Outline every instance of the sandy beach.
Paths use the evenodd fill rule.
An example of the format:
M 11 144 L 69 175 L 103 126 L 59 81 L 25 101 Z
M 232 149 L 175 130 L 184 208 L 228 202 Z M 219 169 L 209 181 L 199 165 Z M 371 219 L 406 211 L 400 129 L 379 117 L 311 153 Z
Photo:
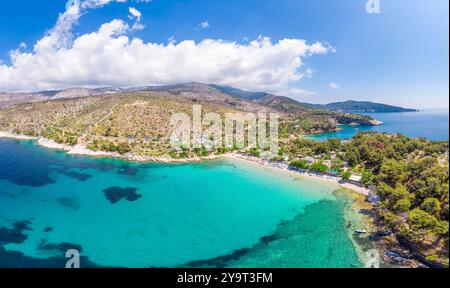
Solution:
M 290 167 L 288 164 L 272 162 L 267 160 L 245 155 L 234 153 L 229 153 L 222 156 L 225 157 L 246 161 L 256 164 L 262 165 L 268 168 L 274 169 L 296 176 L 306 177 L 313 178 L 319 180 L 330 182 L 337 184 L 339 184 L 340 179 L 339 177 L 335 177 L 324 175 L 320 175 L 313 173 L 303 171 L 299 170 L 292 170 L 288 168 Z
M 197 157 L 186 159 L 176 159 L 168 157 L 163 157 L 145 156 L 129 153 L 122 155 L 116 152 L 95 151 L 88 149 L 85 145 L 79 144 L 72 146 L 58 143 L 53 140 L 40 137 L 33 137 L 22 135 L 20 135 L 9 132 L 0 131 L 0 138 L 7 138 L 21 140 L 34 140 L 38 145 L 49 149 L 66 151 L 68 155 L 80 155 L 94 157 L 116 158 L 134 162 L 149 163 L 158 163 L 177 164 L 198 162 L 213 160 L 221 157 L 214 154 L 206 157 Z
M 70 155 L 79 155 L 95 157 L 102 157 L 122 159 L 129 161 L 145 163 L 168 163 L 177 164 L 199 162 L 217 159 L 222 157 L 243 160 L 269 168 L 274 169 L 297 176 L 306 177 L 318 180 L 334 183 L 344 188 L 352 190 L 367 197 L 372 191 L 369 189 L 345 182 L 342 182 L 340 177 L 336 177 L 314 173 L 312 172 L 292 169 L 288 164 L 274 162 L 264 159 L 236 153 L 229 153 L 220 156 L 216 155 L 212 155 L 205 157 L 198 157 L 186 159 L 175 159 L 168 157 L 157 157 L 137 155 L 133 153 L 129 153 L 122 155 L 116 152 L 93 151 L 89 149 L 84 145 L 80 144 L 73 146 L 58 143 L 50 139 L 20 135 L 9 132 L 0 131 L 0 138 L 9 138 L 21 140 L 36 140 L 37 144 L 48 149 L 61 150 L 65 151 Z
M 369 196 L 369 195 L 374 192 L 372 190 L 368 188 L 362 187 L 349 183 L 346 183 L 342 182 L 338 184 L 343 188 L 345 188 L 356 192 L 365 196 Z
M 285 163 L 276 162 L 247 155 L 236 153 L 229 153 L 222 155 L 213 155 L 208 157 L 183 159 L 173 159 L 169 157 L 154 157 L 137 155 L 130 153 L 123 155 L 116 153 L 97 151 L 93 151 L 89 149 L 84 145 L 80 144 L 73 146 L 58 143 L 52 140 L 44 138 L 29 137 L 5 132 L 0 132 L 0 137 L 12 138 L 22 140 L 32 140 L 38 145 L 49 149 L 65 151 L 68 155 L 81 155 L 93 157 L 105 157 L 119 159 L 123 159 L 128 161 L 148 163 L 160 163 L 175 164 L 199 162 L 211 160 L 220 158 L 225 159 L 227 158 L 240 161 L 244 161 L 248 163 L 268 169 L 272 169 L 277 171 L 267 171 L 267 173 L 285 173 L 291 176 L 319 181 L 333 185 L 334 191 L 340 187 L 351 190 L 365 198 L 366 200 L 371 190 L 351 184 L 342 182 L 340 177 L 335 177 L 327 175 L 317 174 L 312 172 L 296 169 Z M 353 231 L 362 227 L 369 231 L 369 226 L 364 226 L 359 222 L 355 222 L 351 220 L 355 223 L 349 231 L 349 236 L 354 244 L 357 245 L 354 239 Z M 361 257 L 361 261 L 365 261 L 362 253 L 358 253 L 358 257 Z M 242 162 L 242 165 L 246 164 Z
M 57 143 L 52 140 L 44 138 L 39 138 L 37 142 L 39 145 L 51 149 L 62 150 L 67 151 L 68 154 L 73 155 L 81 155 L 95 157 L 101 157 L 116 158 L 134 162 L 149 163 L 187 163 L 204 161 L 211 160 L 218 158 L 218 156 L 213 155 L 205 157 L 198 157 L 186 159 L 176 159 L 168 157 L 160 157 L 146 156 L 138 155 L 133 153 L 129 153 L 122 155 L 116 152 L 94 151 L 89 149 L 84 145 L 80 144 L 73 146 L 66 145 Z
M 224 157 L 246 161 L 256 164 L 262 165 L 266 167 L 287 173 L 289 173 L 295 176 L 305 177 L 318 180 L 334 183 L 343 188 L 351 190 L 357 193 L 365 196 L 369 196 L 369 194 L 374 192 L 370 189 L 346 182 L 343 182 L 340 177 L 335 177 L 327 175 L 323 175 L 305 171 L 299 170 L 294 170 L 290 169 L 290 166 L 286 164 L 273 162 L 255 157 L 234 153 L 229 153 L 224 155 Z
M 0 138 L 8 138 L 22 140 L 34 140 L 39 139 L 36 137 L 27 136 L 23 135 L 20 135 L 9 132 L 0 131 Z

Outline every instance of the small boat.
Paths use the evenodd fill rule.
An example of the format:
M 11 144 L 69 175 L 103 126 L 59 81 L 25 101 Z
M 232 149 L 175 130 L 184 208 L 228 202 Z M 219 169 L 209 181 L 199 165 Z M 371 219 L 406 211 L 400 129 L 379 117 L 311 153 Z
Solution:
M 356 232 L 354 233 L 361 234 L 365 234 L 368 232 L 365 230 L 359 229 L 354 231 Z

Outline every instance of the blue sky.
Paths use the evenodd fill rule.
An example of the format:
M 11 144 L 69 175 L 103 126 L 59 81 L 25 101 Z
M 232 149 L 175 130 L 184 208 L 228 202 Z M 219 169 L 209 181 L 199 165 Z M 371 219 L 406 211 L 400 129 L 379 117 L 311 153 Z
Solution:
M 318 42 L 328 49 L 326 53 L 314 52 L 312 56 L 301 56 L 300 79 L 274 82 L 273 92 L 283 91 L 301 101 L 320 103 L 350 99 L 375 101 L 417 108 L 447 108 L 449 91 L 449 30 L 449 0 L 381 0 L 381 14 L 368 14 L 365 9 L 366 0 L 226 0 L 154 0 L 149 3 L 130 1 L 126 3 L 111 3 L 100 8 L 87 10 L 73 26 L 73 38 L 99 30 L 100 25 L 121 18 L 131 26 L 135 21 L 128 18 L 130 6 L 135 8 L 143 15 L 139 22 L 145 29 L 129 29 L 126 34 L 130 39 L 139 38 L 145 43 L 167 43 L 172 36 L 179 43 L 185 40 L 194 40 L 198 43 L 205 39 L 223 40 L 244 45 L 262 35 L 270 38 L 274 44 L 283 39 L 305 39 L 309 45 Z M 54 27 L 59 14 L 65 12 L 66 0 L 2 1 L 0 12 L 0 58 L 6 67 L 12 67 L 9 51 L 18 48 L 22 42 L 28 46 L 20 53 L 33 53 L 33 46 Z M 259 82 L 250 85 L 240 84 L 237 78 L 246 79 L 247 75 L 233 75 L 232 83 L 251 90 L 271 89 Z M 92 83 L 82 82 L 86 79 L 80 76 L 76 83 L 93 85 L 114 84 L 114 80 L 110 79 L 103 83 L 101 78 Z M 59 79 L 39 79 L 45 83 L 41 87 L 52 87 L 60 84 Z M 219 73 L 211 78 L 199 76 L 199 80 L 209 79 L 221 81 Z M 197 80 L 180 74 L 173 81 L 180 79 Z M 14 89 L 3 87 L 0 78 L 0 91 Z M 169 76 L 157 78 L 172 81 Z M 263 69 L 276 69 L 275 64 Z M 123 86 L 125 80 L 116 83 Z M 275 61 L 273 56 L 266 61 Z M 160 83 L 153 79 L 151 84 Z

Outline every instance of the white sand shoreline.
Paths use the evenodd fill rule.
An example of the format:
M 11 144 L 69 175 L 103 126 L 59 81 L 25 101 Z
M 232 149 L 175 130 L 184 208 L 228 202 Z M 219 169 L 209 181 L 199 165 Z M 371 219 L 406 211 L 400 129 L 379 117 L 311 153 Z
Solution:
M 350 183 L 344 182 L 338 177 L 334 177 L 325 175 L 321 175 L 298 170 L 293 170 L 289 169 L 289 165 L 272 162 L 266 160 L 251 156 L 233 153 L 228 153 L 223 157 L 243 161 L 256 165 L 261 166 L 265 168 L 277 170 L 277 172 L 284 173 L 297 177 L 320 181 L 327 184 L 331 184 L 338 188 L 342 188 L 345 192 L 343 193 L 350 193 L 346 189 L 356 193 L 367 199 L 369 195 L 372 191 L 368 189 Z M 360 217 L 356 221 L 348 212 L 344 212 L 347 223 L 351 223 L 351 227 L 347 227 L 346 230 L 349 237 L 361 263 L 366 263 L 367 259 L 364 249 L 357 241 L 355 237 L 355 230 L 362 230 L 371 231 L 373 227 L 364 224 L 362 218 L 363 217 L 358 208 L 354 208 L 353 204 L 351 204 L 351 211 Z
M 78 155 L 94 157 L 102 157 L 120 159 L 133 162 L 146 163 L 160 163 L 173 164 L 192 163 L 218 159 L 223 157 L 241 160 L 249 162 L 296 176 L 319 180 L 335 184 L 340 187 L 354 191 L 367 197 L 372 191 L 369 189 L 345 182 L 342 182 L 340 177 L 335 177 L 327 175 L 323 175 L 301 170 L 291 170 L 288 164 L 272 162 L 264 159 L 235 153 L 229 153 L 222 155 L 213 155 L 205 157 L 200 157 L 185 159 L 175 159 L 168 157 L 162 157 L 142 156 L 131 153 L 129 153 L 122 155 L 116 152 L 93 151 L 89 149 L 84 145 L 79 144 L 74 146 L 67 145 L 58 143 L 52 140 L 41 137 L 34 137 L 15 134 L 10 132 L 0 131 L 0 138 L 8 138 L 20 140 L 34 140 L 38 145 L 49 149 L 66 151 L 68 155 Z
M 214 155 L 204 157 L 198 157 L 186 159 L 176 159 L 168 157 L 158 157 L 137 155 L 133 153 L 129 153 L 122 155 L 116 152 L 95 151 L 88 149 L 85 145 L 79 144 L 72 146 L 58 143 L 53 140 L 42 137 L 33 137 L 22 135 L 20 135 L 9 132 L 0 131 L 0 138 L 7 138 L 19 140 L 34 140 L 39 146 L 54 150 L 59 150 L 67 152 L 67 154 L 84 156 L 120 159 L 132 162 L 147 163 L 157 163 L 176 164 L 200 162 L 204 161 L 217 159 L 221 157 Z
M 81 155 L 95 157 L 105 157 L 125 160 L 134 162 L 175 164 L 199 162 L 222 158 L 228 158 L 243 161 L 266 168 L 275 170 L 278 172 L 297 177 L 319 181 L 333 185 L 337 188 L 345 188 L 367 197 L 373 191 L 350 183 L 343 183 L 340 178 L 326 175 L 321 175 L 309 172 L 298 170 L 291 170 L 288 164 L 272 162 L 267 160 L 235 153 L 228 153 L 220 156 L 214 155 L 208 157 L 184 159 L 172 159 L 161 157 L 148 157 L 130 154 L 124 155 L 109 152 L 93 151 L 82 145 L 71 146 L 57 143 L 52 140 L 44 138 L 32 137 L 5 132 L 0 132 L 0 138 L 11 138 L 21 140 L 34 140 L 38 145 L 49 149 L 66 151 L 69 155 Z M 362 249 L 356 241 L 353 234 L 355 229 L 347 229 L 348 234 L 357 252 L 358 257 L 362 263 L 365 263 L 366 259 Z M 362 225 L 357 224 L 356 229 Z
M 313 179 L 335 184 L 340 187 L 351 190 L 357 193 L 365 196 L 369 196 L 373 191 L 367 188 L 358 186 L 357 185 L 342 181 L 341 177 L 336 177 L 308 172 L 300 170 L 293 170 L 289 169 L 289 165 L 285 164 L 277 163 L 255 157 L 233 153 L 229 153 L 224 155 L 224 157 L 246 161 L 256 164 L 261 165 L 268 168 L 275 169 L 282 172 L 291 174 L 291 175 Z
M 334 184 L 339 185 L 340 177 L 335 177 L 323 175 L 319 175 L 312 173 L 305 172 L 298 170 L 290 170 L 288 164 L 277 163 L 255 157 L 233 153 L 229 153 L 224 155 L 222 157 L 240 160 L 259 165 L 263 166 L 270 169 L 274 169 L 280 172 L 286 173 L 294 176 L 308 178 L 322 181 Z
M 15 134 L 10 132 L 0 131 L 0 138 L 7 138 L 21 140 L 35 140 L 39 139 L 37 137 L 33 137 L 24 135 Z

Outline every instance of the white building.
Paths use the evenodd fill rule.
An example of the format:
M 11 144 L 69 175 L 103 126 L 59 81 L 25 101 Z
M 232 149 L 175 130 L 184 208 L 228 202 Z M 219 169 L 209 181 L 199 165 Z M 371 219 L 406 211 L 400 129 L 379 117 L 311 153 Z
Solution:
M 347 182 L 360 186 L 362 185 L 362 176 L 360 175 L 352 174 L 348 180 L 346 180 Z

